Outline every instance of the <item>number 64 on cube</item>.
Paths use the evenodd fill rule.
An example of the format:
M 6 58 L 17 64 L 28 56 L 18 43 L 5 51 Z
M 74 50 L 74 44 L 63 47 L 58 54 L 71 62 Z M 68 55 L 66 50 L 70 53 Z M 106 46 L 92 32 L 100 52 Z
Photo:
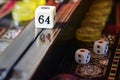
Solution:
M 35 27 L 38 28 L 53 28 L 54 27 L 56 20 L 55 22 L 56 11 L 56 7 L 54 6 L 38 6 L 35 11 Z

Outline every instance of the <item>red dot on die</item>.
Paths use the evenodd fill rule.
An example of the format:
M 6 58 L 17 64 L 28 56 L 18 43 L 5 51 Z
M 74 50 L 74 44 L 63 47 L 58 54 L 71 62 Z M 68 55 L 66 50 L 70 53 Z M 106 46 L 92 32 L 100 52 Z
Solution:
M 80 52 L 85 52 L 85 50 L 80 50 Z
M 103 41 L 99 41 L 99 43 L 103 43 Z

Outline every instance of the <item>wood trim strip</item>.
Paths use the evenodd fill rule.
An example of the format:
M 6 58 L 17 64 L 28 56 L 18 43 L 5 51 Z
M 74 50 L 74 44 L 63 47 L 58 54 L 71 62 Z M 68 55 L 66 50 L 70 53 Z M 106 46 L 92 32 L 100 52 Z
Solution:
M 115 3 L 117 4 L 116 7 L 116 23 L 117 27 L 116 31 L 119 32 L 120 32 L 120 2 Z

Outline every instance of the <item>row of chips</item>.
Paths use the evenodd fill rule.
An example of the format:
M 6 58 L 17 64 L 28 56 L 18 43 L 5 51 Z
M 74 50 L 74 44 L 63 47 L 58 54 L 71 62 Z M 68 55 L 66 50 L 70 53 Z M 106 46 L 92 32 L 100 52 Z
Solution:
M 92 42 L 98 40 L 101 36 L 102 30 L 105 28 L 106 24 L 107 21 L 110 13 L 111 13 L 113 2 L 112 0 L 94 0 L 92 4 L 89 9 L 89 10 L 86 14 L 84 19 L 82 20 L 81 25 L 76 31 L 76 36 L 77 40 L 83 41 L 86 42 Z

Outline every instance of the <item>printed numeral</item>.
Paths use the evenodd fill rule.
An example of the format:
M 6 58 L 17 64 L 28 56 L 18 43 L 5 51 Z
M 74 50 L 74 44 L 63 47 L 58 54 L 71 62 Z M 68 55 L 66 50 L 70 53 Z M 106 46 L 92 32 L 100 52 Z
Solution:
M 50 24 L 50 16 L 49 16 L 45 19 L 44 20 L 44 15 L 40 15 L 38 20 L 40 24 L 43 24 L 45 22 L 48 24 Z
M 47 39 L 50 43 L 51 39 L 51 36 L 49 32 L 47 35 L 43 34 L 40 35 L 40 38 L 41 42 L 45 42 L 46 40 Z

